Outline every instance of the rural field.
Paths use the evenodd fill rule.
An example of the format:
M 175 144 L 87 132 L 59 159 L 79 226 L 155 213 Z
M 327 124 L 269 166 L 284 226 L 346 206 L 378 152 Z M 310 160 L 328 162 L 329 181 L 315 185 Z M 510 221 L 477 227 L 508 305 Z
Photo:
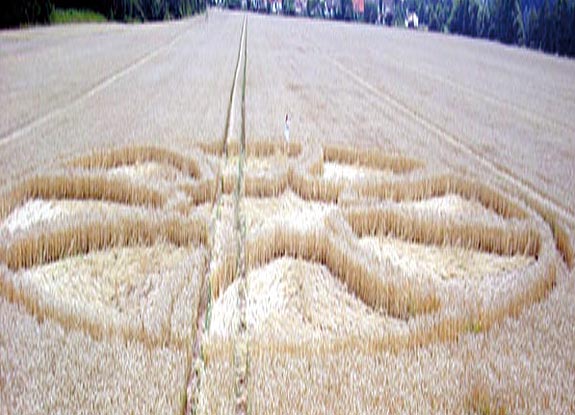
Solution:
M 481 40 L 382 27 L 209 10 L 209 15 L 173 22 L 141 24 L 87 24 L 0 31 L 0 414 L 70 413 L 239 414 L 429 414 L 574 414 L 575 408 L 575 61 Z M 284 138 L 286 112 L 289 116 L 289 144 Z

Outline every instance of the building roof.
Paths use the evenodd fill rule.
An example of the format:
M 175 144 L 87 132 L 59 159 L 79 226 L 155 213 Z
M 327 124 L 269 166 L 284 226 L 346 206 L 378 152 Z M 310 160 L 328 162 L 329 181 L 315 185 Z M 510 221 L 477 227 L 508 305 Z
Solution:
M 356 13 L 364 13 L 365 5 L 365 0 L 352 0 L 353 6 L 353 11 Z

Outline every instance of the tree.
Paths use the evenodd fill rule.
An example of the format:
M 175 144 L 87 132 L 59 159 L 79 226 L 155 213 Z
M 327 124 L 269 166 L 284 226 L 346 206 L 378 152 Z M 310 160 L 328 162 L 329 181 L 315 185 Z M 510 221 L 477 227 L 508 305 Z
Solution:
M 341 0 L 341 19 L 346 20 L 348 21 L 352 19 L 353 15 L 353 5 L 352 0 Z
M 575 3 L 573 3 L 571 9 L 571 25 L 570 46 L 570 50 L 569 55 L 573 57 L 575 57 Z
M 477 36 L 484 38 L 493 38 L 490 35 L 491 21 L 490 16 L 489 9 L 485 4 L 479 8 L 478 12 L 477 25 Z
M 476 0 L 458 0 L 454 3 L 448 22 L 448 26 L 451 33 L 459 33 L 468 36 L 475 37 L 478 33 L 478 27 L 479 5 Z
M 295 13 L 295 0 L 282 0 L 282 10 L 284 14 L 289 15 L 294 15 Z
M 320 5 L 320 1 L 318 0 L 307 0 L 307 15 L 310 16 L 320 16 L 321 14 L 321 10 L 319 9 Z
M 394 16 L 392 12 L 391 11 L 387 11 L 385 14 L 384 19 L 385 23 L 387 26 L 391 26 L 392 25 L 394 20 Z
M 440 24 L 441 31 L 443 31 L 446 26 L 453 7 L 453 4 L 451 0 L 447 0 L 446 2 L 445 0 L 441 2 L 438 2 L 438 4 L 441 4 L 441 7 L 439 8 L 438 17 Z
M 425 1 L 420 1 L 419 3 L 418 10 L 417 15 L 418 13 L 419 23 L 420 25 L 425 24 L 429 25 L 428 24 L 428 17 L 427 6 Z
M 546 52 L 555 53 L 556 41 L 555 43 L 556 33 L 556 28 L 555 26 L 551 8 L 549 4 L 549 0 L 545 0 L 540 13 L 539 26 L 541 33 L 541 49 Z
M 498 40 L 506 44 L 515 43 L 517 33 L 516 29 L 514 12 L 515 6 L 515 0 L 495 0 L 493 3 L 493 10 L 492 15 L 494 19 L 495 27 L 495 35 Z
M 451 11 L 448 21 L 448 28 L 451 33 L 463 33 L 463 28 L 465 24 L 465 0 L 456 0 Z
M 167 16 L 168 6 L 167 2 L 163 0 L 141 0 L 139 3 L 140 8 L 140 12 L 143 19 L 148 20 L 163 20 Z
M 2 11 L 0 14 L 0 27 L 11 27 L 18 26 L 22 24 L 43 23 L 47 23 L 53 8 L 52 3 L 48 0 L 7 0 L 2 6 Z
M 402 25 L 405 20 L 406 16 L 406 14 L 403 3 L 401 0 L 394 0 L 394 13 L 393 13 L 396 26 L 397 25 Z
M 541 38 L 539 24 L 539 17 L 537 13 L 536 8 L 532 6 L 529 12 L 527 21 L 526 34 L 526 46 L 535 49 L 539 48 L 541 42 Z
M 523 17 L 523 13 L 521 8 L 521 4 L 520 0 L 515 0 L 514 5 L 514 23 L 513 27 L 515 36 L 515 43 L 521 46 L 525 46 L 525 30 Z
M 467 30 L 466 34 L 469 36 L 476 37 L 477 35 L 478 18 L 479 10 L 479 4 L 475 0 L 471 0 L 468 6 L 468 19 Z
M 438 16 L 438 8 L 440 3 L 438 2 L 436 6 L 431 6 L 430 8 L 429 21 L 428 27 L 430 31 L 440 31 L 441 28 Z
M 556 51 L 561 55 L 565 55 L 569 53 L 571 38 L 572 27 L 571 24 L 570 8 L 568 5 L 566 0 L 557 0 L 555 8 L 555 22 L 557 30 L 556 43 Z
M 377 21 L 378 15 L 378 10 L 377 3 L 373 0 L 367 0 L 365 1 L 364 12 L 364 21 L 368 23 L 374 23 Z

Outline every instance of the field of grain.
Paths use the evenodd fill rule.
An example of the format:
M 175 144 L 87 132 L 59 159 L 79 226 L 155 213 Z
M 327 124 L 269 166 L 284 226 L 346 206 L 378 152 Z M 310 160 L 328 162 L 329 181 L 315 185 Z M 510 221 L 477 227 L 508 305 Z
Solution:
M 0 413 L 111 413 L 236 414 L 295 413 L 569 413 L 575 411 L 574 240 L 575 119 L 575 62 L 477 40 L 371 26 L 284 18 L 211 10 L 208 18 L 139 25 L 112 24 L 37 28 L 0 32 L 0 332 Z M 290 142 L 284 142 L 285 113 L 290 117 Z

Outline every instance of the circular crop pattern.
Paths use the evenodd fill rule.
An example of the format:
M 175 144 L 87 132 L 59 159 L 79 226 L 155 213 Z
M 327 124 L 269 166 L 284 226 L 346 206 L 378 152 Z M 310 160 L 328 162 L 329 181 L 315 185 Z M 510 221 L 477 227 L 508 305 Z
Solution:
M 155 345 L 170 343 L 191 347 L 202 303 L 210 303 L 206 349 L 237 337 L 240 317 L 238 297 L 245 294 L 247 331 L 252 347 L 299 353 L 309 348 L 329 350 L 349 346 L 372 350 L 418 346 L 431 342 L 453 340 L 463 333 L 482 331 L 545 296 L 554 284 L 559 255 L 549 226 L 528 207 L 483 183 L 446 172 L 428 171 L 423 162 L 405 157 L 313 143 L 292 143 L 287 149 L 274 142 L 248 142 L 245 151 L 232 143 L 225 150 L 207 143 L 182 153 L 156 147 L 131 147 L 98 152 L 37 173 L 4 190 L 0 215 L 0 292 L 11 301 L 21 303 L 38 318 L 53 318 L 67 327 L 84 329 L 95 337 L 121 336 Z M 246 292 L 241 294 L 237 282 L 241 268 L 246 274 Z

